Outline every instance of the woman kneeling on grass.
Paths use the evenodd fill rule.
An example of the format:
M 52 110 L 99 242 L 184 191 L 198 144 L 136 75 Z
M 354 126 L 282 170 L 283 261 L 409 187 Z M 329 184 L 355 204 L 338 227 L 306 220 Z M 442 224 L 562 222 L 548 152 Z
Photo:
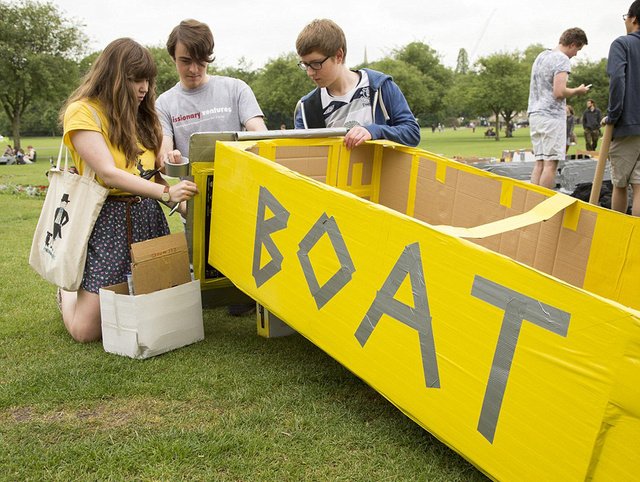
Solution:
M 100 55 L 78 89 L 69 98 L 62 112 L 64 127 L 64 141 L 81 176 L 86 165 L 96 173 L 96 178 L 103 186 L 110 186 L 110 193 L 98 217 L 88 243 L 87 257 L 81 287 L 78 292 L 59 291 L 57 298 L 66 328 L 75 340 L 85 342 L 99 340 L 101 336 L 101 321 L 98 289 L 126 281 L 126 275 L 130 270 L 129 243 L 142 241 L 169 234 L 168 224 L 161 208 L 156 200 L 174 203 L 187 200 L 198 192 L 195 184 L 184 180 L 170 187 L 159 175 L 149 181 L 144 177 L 163 162 L 156 158 L 162 142 L 161 127 L 155 109 L 154 91 L 157 69 L 150 52 L 131 39 L 123 38 L 111 42 Z M 131 232 L 128 231 L 127 206 L 129 206 Z M 170 156 L 180 156 L 175 150 Z

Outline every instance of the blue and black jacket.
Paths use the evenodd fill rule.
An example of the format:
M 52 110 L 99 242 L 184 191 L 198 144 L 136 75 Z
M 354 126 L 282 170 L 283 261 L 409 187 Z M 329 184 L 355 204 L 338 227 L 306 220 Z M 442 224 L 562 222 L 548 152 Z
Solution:
M 417 146 L 421 139 L 419 126 L 411 111 L 403 94 L 390 76 L 370 69 L 362 69 L 367 73 L 372 91 L 372 105 L 374 124 L 363 126 L 371 133 L 372 139 L 385 139 L 409 146 Z M 316 88 L 301 99 L 296 107 L 295 118 L 295 129 L 326 128 L 323 114 L 320 88 Z

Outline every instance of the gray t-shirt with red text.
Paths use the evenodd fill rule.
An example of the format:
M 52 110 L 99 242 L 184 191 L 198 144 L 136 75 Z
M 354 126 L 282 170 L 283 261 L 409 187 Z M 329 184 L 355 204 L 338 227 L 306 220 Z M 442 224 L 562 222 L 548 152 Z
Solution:
M 164 135 L 174 138 L 174 147 L 179 150 L 183 156 L 189 157 L 189 143 L 191 134 L 199 132 L 235 131 L 242 131 L 247 121 L 263 114 L 251 89 L 246 83 L 238 79 L 220 76 L 211 76 L 209 82 L 194 89 L 184 89 L 180 83 L 159 96 L 156 102 L 156 107 Z

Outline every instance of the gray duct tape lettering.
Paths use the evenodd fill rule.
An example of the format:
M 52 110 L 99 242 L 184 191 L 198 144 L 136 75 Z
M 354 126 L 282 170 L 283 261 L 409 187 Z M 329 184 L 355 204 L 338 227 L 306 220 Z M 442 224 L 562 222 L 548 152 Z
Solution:
M 272 239 L 271 234 L 286 228 L 290 214 L 274 196 L 270 192 L 266 187 L 261 186 L 259 193 L 258 207 L 253 259 L 252 274 L 258 288 L 281 270 L 281 265 L 284 258 Z M 261 269 L 261 260 L 262 246 L 263 244 L 271 257 L 271 261 Z M 267 206 L 275 216 L 265 220 L 266 212 Z
M 493 442 L 503 399 L 522 325 L 525 320 L 561 336 L 567 337 L 571 314 L 514 291 L 477 275 L 474 281 L 471 295 L 480 299 L 504 311 L 504 316 L 490 373 L 477 429 L 489 442 Z
M 352 278 L 355 268 L 344 239 L 334 218 L 323 213 L 299 244 L 298 257 L 309 288 L 319 310 L 339 292 Z M 309 253 L 325 233 L 328 235 L 341 267 L 324 285 L 320 286 L 309 258 Z
M 418 331 L 425 383 L 427 388 L 440 388 L 440 381 L 432 325 L 425 280 L 422 264 L 419 243 L 414 243 L 406 247 L 382 287 L 377 293 L 375 299 L 355 333 L 356 338 L 363 348 L 384 313 L 400 322 Z M 415 309 L 398 301 L 394 297 L 407 275 L 409 274 Z

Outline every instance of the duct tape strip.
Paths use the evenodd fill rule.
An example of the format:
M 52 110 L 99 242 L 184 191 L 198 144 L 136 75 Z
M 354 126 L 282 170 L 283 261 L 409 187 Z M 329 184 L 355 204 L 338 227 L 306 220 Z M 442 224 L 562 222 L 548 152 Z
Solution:
M 382 162 L 384 153 L 384 148 L 380 145 L 376 145 L 374 149 L 373 164 L 372 181 L 371 179 L 372 187 L 372 194 L 370 200 L 375 203 L 379 203 L 379 199 L 381 179 Z
M 443 184 L 445 184 L 446 180 L 446 170 L 447 166 L 445 162 L 437 161 L 436 178 L 437 180 Z
M 496 283 L 476 275 L 472 288 L 471 295 L 484 301 L 504 311 L 504 315 L 488 381 L 477 429 L 489 442 L 493 442 L 503 400 L 522 325 L 525 320 L 539 327 L 561 336 L 567 337 L 571 314 L 519 293 Z
M 414 243 L 406 247 L 385 281 L 381 289 L 377 293 L 374 301 L 361 322 L 355 333 L 356 340 L 364 347 L 384 313 L 418 332 L 422 359 L 425 384 L 427 388 L 440 388 L 440 380 L 429 306 L 419 244 Z M 407 275 L 409 275 L 415 308 L 397 301 L 394 297 Z
M 332 186 L 337 186 L 338 173 L 338 169 L 340 164 L 341 145 L 334 144 L 330 146 L 328 156 L 327 165 L 326 180 L 326 184 Z
M 414 154 L 412 157 L 412 161 L 410 175 L 406 213 L 409 217 L 414 217 L 415 204 L 417 187 L 419 167 L 420 165 L 420 157 Z
M 564 209 L 578 201 L 577 199 L 558 193 L 542 202 L 527 212 L 514 216 L 483 225 L 470 228 L 455 227 L 444 225 L 435 226 L 436 228 L 448 235 L 464 238 L 470 238 L 477 239 L 492 236 L 517 229 L 548 220 Z
M 515 184 L 513 180 L 502 180 L 500 200 L 500 204 L 508 208 L 511 208 L 513 194 L 514 184 Z
M 281 230 L 286 229 L 290 214 L 271 193 L 266 187 L 260 186 L 258 205 L 253 258 L 252 274 L 258 288 L 280 271 L 284 257 L 271 238 L 271 234 Z M 264 245 L 272 259 L 261 269 L 261 262 L 262 246 Z M 267 206 L 275 216 L 265 220 Z
M 333 216 L 329 218 L 324 212 L 299 244 L 298 257 L 309 288 L 319 310 L 339 292 L 351 279 L 356 270 L 343 237 Z M 320 286 L 309 258 L 309 253 L 325 233 L 328 235 L 341 267 L 324 285 Z
M 348 187 L 348 178 L 350 166 L 350 157 L 351 151 L 346 148 L 347 147 L 342 147 L 340 151 L 338 164 L 337 181 L 336 187 L 345 191 Z
M 577 230 L 580 217 L 581 208 L 578 204 L 574 204 L 567 209 L 563 221 L 563 227 L 571 230 L 575 231 Z

